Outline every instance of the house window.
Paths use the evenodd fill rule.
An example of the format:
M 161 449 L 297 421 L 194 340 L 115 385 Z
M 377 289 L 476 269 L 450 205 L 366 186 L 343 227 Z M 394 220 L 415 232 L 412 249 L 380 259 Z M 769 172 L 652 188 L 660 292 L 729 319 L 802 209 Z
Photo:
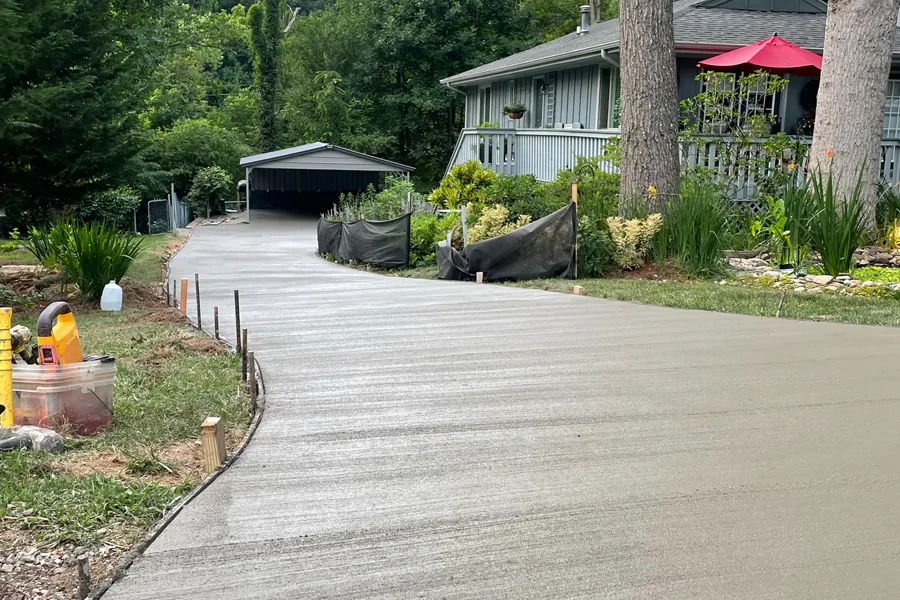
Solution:
M 479 124 L 483 124 L 491 121 L 491 87 L 486 87 L 479 90 Z
M 887 88 L 887 93 L 885 107 L 885 113 L 883 135 L 883 139 L 900 139 L 900 80 L 889 80 Z
M 753 116 L 768 117 L 777 116 L 778 106 L 777 93 L 769 86 L 769 74 L 754 75 L 738 78 L 733 74 L 715 75 L 717 76 L 703 77 L 702 90 L 707 99 L 701 117 L 701 129 L 706 133 L 725 133 L 731 128 L 742 129 L 750 127 Z

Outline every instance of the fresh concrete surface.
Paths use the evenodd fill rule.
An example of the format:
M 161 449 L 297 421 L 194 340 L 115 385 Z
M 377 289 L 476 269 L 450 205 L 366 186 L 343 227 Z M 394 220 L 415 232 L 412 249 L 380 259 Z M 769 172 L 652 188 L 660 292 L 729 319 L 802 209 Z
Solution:
M 252 224 L 200 228 L 173 263 L 176 277 L 201 275 L 204 324 L 211 327 L 213 305 L 221 306 L 222 328 L 233 340 L 232 289 L 241 289 L 242 317 L 268 384 L 268 404 L 260 429 L 240 460 L 182 512 L 103 600 L 350 598 L 747 598 L 895 598 L 900 588 L 900 329 L 789 321 L 670 309 L 488 285 L 389 278 L 330 264 L 315 256 L 315 222 L 256 212 Z

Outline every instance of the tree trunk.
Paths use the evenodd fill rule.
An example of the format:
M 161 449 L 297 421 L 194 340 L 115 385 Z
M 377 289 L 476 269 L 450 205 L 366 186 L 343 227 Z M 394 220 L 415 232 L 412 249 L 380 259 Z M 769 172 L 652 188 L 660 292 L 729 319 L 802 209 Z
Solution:
M 900 0 L 829 0 L 828 7 L 823 65 L 818 96 L 813 143 L 810 153 L 810 167 L 821 170 L 824 177 L 832 171 L 840 194 L 848 194 L 855 185 L 861 166 L 865 168 L 863 195 L 864 208 L 863 220 L 870 228 L 875 226 L 876 188 L 880 174 L 881 143 L 883 130 L 885 95 L 891 60 L 891 50 L 900 4 Z
M 644 202 L 642 198 L 648 198 L 648 190 L 652 185 L 659 195 L 650 210 L 659 210 L 665 198 L 677 192 L 679 177 L 679 153 L 677 132 L 678 112 L 676 66 L 674 48 L 673 11 L 671 0 L 622 0 L 620 6 L 621 70 L 621 180 L 620 213 L 626 217 Z

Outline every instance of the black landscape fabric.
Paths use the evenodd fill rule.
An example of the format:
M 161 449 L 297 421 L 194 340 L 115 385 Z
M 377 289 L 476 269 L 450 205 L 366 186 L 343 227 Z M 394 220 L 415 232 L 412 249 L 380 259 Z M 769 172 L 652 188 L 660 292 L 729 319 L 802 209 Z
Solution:
M 461 280 L 473 280 L 478 272 L 483 272 L 484 281 L 501 281 L 555 277 L 570 278 L 575 277 L 575 253 L 577 229 L 577 206 L 571 202 L 568 206 L 526 226 L 505 235 L 470 244 L 461 252 L 454 249 L 447 240 L 438 243 L 437 258 L 440 279 Z
M 332 254 L 338 260 L 359 262 L 386 268 L 393 268 L 407 266 L 409 261 L 410 225 L 410 214 L 388 221 L 357 221 L 349 223 L 336 222 L 320 218 L 317 230 L 319 254 Z

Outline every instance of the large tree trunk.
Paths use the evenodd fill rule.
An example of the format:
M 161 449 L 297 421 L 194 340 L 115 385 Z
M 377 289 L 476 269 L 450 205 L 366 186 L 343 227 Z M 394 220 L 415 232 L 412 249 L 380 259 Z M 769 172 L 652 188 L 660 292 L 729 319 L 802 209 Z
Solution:
M 900 0 L 829 0 L 828 7 L 823 65 L 819 89 L 813 143 L 810 153 L 810 164 L 813 169 L 821 169 L 824 176 L 831 170 L 838 183 L 838 190 L 846 195 L 855 185 L 860 167 L 864 165 L 864 222 L 872 228 L 875 223 L 876 186 L 879 178 L 886 87 L 891 61 L 891 51 L 900 4 Z
M 620 6 L 621 69 L 621 181 L 620 212 L 624 217 L 634 211 L 636 202 L 648 197 L 648 189 L 653 186 L 659 195 L 650 210 L 659 210 L 663 199 L 677 191 L 679 175 L 679 153 L 677 131 L 678 112 L 676 66 L 674 50 L 673 9 L 671 0 L 622 0 Z

